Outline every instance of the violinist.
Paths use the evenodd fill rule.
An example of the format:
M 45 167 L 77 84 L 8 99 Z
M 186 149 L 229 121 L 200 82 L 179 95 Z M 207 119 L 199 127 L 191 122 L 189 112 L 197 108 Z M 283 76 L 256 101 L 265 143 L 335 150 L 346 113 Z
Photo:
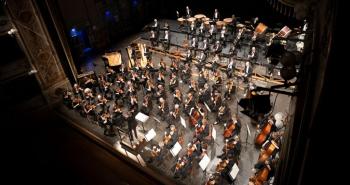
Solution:
M 167 104 L 165 100 L 163 99 L 165 98 L 160 97 L 159 100 L 158 110 L 158 114 L 161 118 L 162 121 L 166 120 L 166 118 L 169 113 L 169 109 Z
M 133 95 L 137 95 L 135 94 L 137 93 L 132 82 L 130 81 L 127 82 L 127 87 L 126 96 L 129 97 Z
M 131 76 L 130 80 L 133 85 L 133 86 L 137 91 L 139 88 L 139 84 L 140 80 L 137 72 L 133 71 L 131 72 Z
M 189 115 L 190 113 L 191 108 L 195 107 L 195 103 L 194 98 L 192 94 L 193 93 L 188 93 L 187 98 L 185 101 L 184 108 L 184 110 L 183 110 L 185 114 Z
M 250 78 L 252 74 L 253 70 L 252 66 L 251 66 L 250 62 L 246 62 L 244 69 L 244 73 L 243 78 L 246 83 L 248 80 L 248 78 Z
M 198 86 L 197 82 L 193 79 L 192 79 L 189 86 L 189 91 L 188 92 L 193 94 L 191 95 L 196 95 L 198 91 Z
M 199 98 L 198 102 L 201 103 L 208 103 L 208 101 L 210 98 L 210 91 L 211 91 L 208 84 L 206 83 L 205 83 L 203 88 L 199 90 Z
M 81 113 L 82 109 L 82 99 L 78 96 L 74 96 L 72 100 L 72 108 L 78 112 Z
M 198 62 L 197 65 L 196 65 L 199 71 L 202 71 L 202 69 L 205 64 L 206 56 L 204 52 L 205 51 L 200 51 L 200 53 L 197 57 Z
M 105 125 L 104 130 L 104 135 L 111 137 L 115 136 L 116 134 L 114 130 L 113 125 L 111 121 L 111 117 L 108 111 L 107 113 L 106 111 L 105 115 L 102 116 L 106 117 L 102 119 L 106 119 L 106 120 L 104 124 Z
M 207 137 L 209 134 L 209 128 L 207 119 L 202 119 L 202 124 L 198 124 L 196 125 L 195 136 L 199 141 L 203 141 L 205 137 Z
M 150 33 L 149 40 L 150 38 L 151 44 L 153 47 L 154 47 L 158 45 L 157 36 L 155 31 L 153 30 L 151 30 Z
M 197 148 L 196 145 L 194 143 L 190 142 L 189 144 L 188 142 L 187 149 L 187 156 L 190 160 L 194 157 L 196 157 L 192 155 L 197 153 L 194 152 L 198 149 Z
M 198 86 L 199 88 L 203 88 L 205 83 L 207 83 L 207 80 L 204 75 L 204 71 L 200 71 L 199 76 L 197 82 L 198 80 Z
M 98 120 L 100 126 L 105 128 L 108 123 L 110 126 L 111 122 L 110 120 L 111 118 L 109 111 L 105 111 L 103 112 L 102 112 L 99 118 L 99 122 Z
M 124 75 L 118 74 L 116 80 L 116 86 L 119 87 L 123 89 L 125 86 L 125 80 L 123 76 Z
M 159 68 L 159 72 L 162 72 L 164 76 L 164 74 L 165 74 L 167 70 L 166 65 L 163 59 L 163 58 L 160 59 Z
M 186 156 L 181 157 L 183 158 L 180 157 L 177 162 L 175 166 L 174 178 L 184 178 L 186 175 L 187 170 L 189 165 L 188 166 L 189 162 L 189 161 Z
M 173 100 L 173 104 L 176 104 L 181 105 L 182 103 L 182 94 L 179 88 L 176 88 L 174 95 L 173 93 L 174 99 Z
M 122 88 L 118 87 L 117 86 L 114 92 L 115 103 L 118 104 L 122 105 L 124 102 L 125 95 L 124 94 L 124 90 Z
M 93 104 L 88 102 L 85 102 L 83 109 L 84 112 L 86 117 L 90 120 L 96 120 L 96 114 L 95 110 L 96 106 Z
M 178 64 L 177 63 L 175 59 L 173 59 L 171 64 L 170 69 L 173 74 L 174 72 L 176 76 L 177 75 L 179 70 Z
M 218 109 L 218 113 L 216 118 L 216 122 L 213 124 L 215 125 L 219 123 L 223 123 L 226 122 L 228 117 L 230 113 L 229 107 L 227 106 L 226 102 L 222 102 L 224 103 L 221 103 L 221 105 Z
M 103 111 L 107 110 L 106 109 L 106 106 L 108 101 L 103 95 L 98 95 L 97 98 L 97 106 Z
M 178 123 L 180 119 L 180 109 L 178 104 L 175 104 L 174 106 L 174 110 L 170 112 L 169 125 L 170 127 L 170 123 L 171 124 L 175 125 L 175 123 Z
M 152 79 L 151 79 L 147 81 L 146 86 L 146 94 L 152 96 L 154 95 L 156 90 L 155 91 L 155 87 Z
M 220 90 L 222 83 L 221 72 L 220 74 L 219 70 L 216 70 L 214 73 L 214 80 L 213 89 L 217 89 Z
M 189 80 L 191 77 L 191 73 L 192 73 L 189 63 L 185 63 L 185 66 L 183 70 L 182 71 L 182 79 L 185 84 L 188 84 Z
M 138 103 L 137 96 L 136 95 L 132 95 L 130 98 L 129 103 L 129 109 L 131 109 L 135 111 L 139 110 L 138 109 Z
M 220 17 L 220 15 L 218 11 L 218 9 L 216 9 L 214 10 L 213 21 L 215 22 L 219 21 Z
M 93 102 L 94 101 L 94 97 L 92 93 L 92 90 L 89 88 L 85 88 L 84 91 L 84 99 L 90 102 Z
M 120 106 L 117 104 L 116 103 L 113 107 L 113 111 L 111 117 L 112 125 L 116 125 L 120 127 L 122 127 L 123 119 L 123 113 Z
M 154 161 L 156 162 L 161 161 L 162 158 L 161 153 L 161 148 L 157 146 L 153 146 L 151 152 L 151 157 L 149 161 L 147 162 L 151 162 L 150 163 Z
M 71 109 L 73 108 L 72 105 L 72 100 L 73 96 L 72 95 L 73 93 L 71 91 L 65 90 L 63 94 L 63 104 L 67 106 L 67 107 Z
M 169 89 L 172 93 L 178 86 L 178 82 L 179 84 L 178 79 L 176 73 L 172 73 L 170 79 L 169 85 Z
M 164 89 L 164 86 L 160 84 L 157 86 L 156 98 L 158 99 L 161 98 L 166 99 L 166 93 Z
M 184 61 L 186 64 L 191 62 L 192 60 L 192 53 L 190 49 L 188 49 L 184 58 L 185 58 L 185 61 Z
M 218 41 L 216 41 L 213 48 L 213 52 L 216 54 L 217 54 L 221 53 L 222 49 L 223 49 L 221 44 L 220 43 L 219 39 Z
M 111 67 L 107 66 L 106 67 L 106 78 L 107 82 L 113 83 L 114 82 L 116 77 L 116 73 Z
M 227 82 L 226 87 L 225 85 L 226 89 L 226 90 L 224 94 L 224 98 L 227 100 L 231 100 L 232 95 L 235 91 L 235 87 L 234 84 L 233 79 L 229 79 Z
M 235 66 L 235 62 L 233 57 L 230 57 L 229 62 L 226 69 L 226 73 L 228 78 L 232 78 L 233 72 L 234 74 Z
M 220 93 L 216 90 L 214 90 L 213 94 L 212 92 L 211 103 L 211 110 L 212 112 L 216 112 L 218 111 L 220 107 L 222 102 L 221 97 L 221 93 Z
M 158 74 L 157 81 L 158 86 L 159 84 L 164 85 L 165 83 L 165 81 L 164 72 L 161 72 L 161 70 Z
M 73 89 L 72 90 L 74 95 L 76 96 L 80 96 L 81 98 L 85 97 L 83 95 L 83 90 L 76 82 L 73 86 Z
M 252 47 L 250 53 L 248 55 L 248 59 L 251 60 L 256 60 L 257 59 L 256 48 L 254 47 Z
M 149 116 L 151 111 L 153 107 L 152 105 L 152 101 L 150 95 L 145 95 L 143 101 L 142 106 L 140 112 L 142 112 L 144 114 Z

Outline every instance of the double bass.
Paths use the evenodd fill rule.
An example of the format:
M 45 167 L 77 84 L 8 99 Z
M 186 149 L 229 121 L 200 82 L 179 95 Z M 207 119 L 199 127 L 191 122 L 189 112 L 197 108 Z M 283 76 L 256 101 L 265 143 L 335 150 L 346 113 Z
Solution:
M 271 120 L 268 120 L 261 129 L 260 133 L 257 136 L 255 140 L 255 144 L 258 146 L 260 146 L 266 141 L 270 134 L 272 130 L 272 124 L 273 124 Z
M 263 162 L 267 160 L 278 148 L 279 150 L 279 148 L 275 142 L 275 141 L 272 140 L 270 144 L 265 148 L 267 149 L 262 150 L 260 154 L 259 153 L 259 157 L 258 161 L 260 162 Z

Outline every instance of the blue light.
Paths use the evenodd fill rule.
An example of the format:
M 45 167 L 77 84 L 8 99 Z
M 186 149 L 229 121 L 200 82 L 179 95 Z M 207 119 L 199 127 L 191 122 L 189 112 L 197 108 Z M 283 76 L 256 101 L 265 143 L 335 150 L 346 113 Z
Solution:
M 71 37 L 75 37 L 78 36 L 79 33 L 78 33 L 77 29 L 73 27 L 70 31 L 70 35 Z
M 138 0 L 132 0 L 132 6 L 135 7 L 138 5 Z
M 111 16 L 111 13 L 108 9 L 105 13 L 106 18 L 107 17 Z

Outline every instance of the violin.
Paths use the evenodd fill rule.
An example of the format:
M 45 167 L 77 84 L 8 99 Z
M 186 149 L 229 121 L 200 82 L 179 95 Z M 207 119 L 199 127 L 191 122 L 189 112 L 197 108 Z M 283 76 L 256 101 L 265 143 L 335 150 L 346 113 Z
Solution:
M 187 151 L 187 155 L 190 156 L 192 156 L 193 152 L 196 150 L 196 146 L 193 144 L 192 143 L 190 147 L 188 147 Z
M 272 129 L 272 123 L 269 121 L 267 121 L 261 129 L 260 133 L 257 136 L 255 140 L 255 144 L 258 146 L 260 146 L 266 141 L 270 134 Z
M 216 168 L 216 172 L 221 173 L 226 167 L 228 163 L 228 160 L 223 160 L 225 161 L 222 161 L 218 164 Z
M 171 139 L 173 137 L 169 134 L 167 135 L 166 133 L 163 139 L 164 144 L 167 145 Z
M 235 124 L 232 122 L 231 121 L 225 129 L 224 132 L 223 136 L 224 134 L 224 138 L 228 138 L 231 137 L 236 128 Z

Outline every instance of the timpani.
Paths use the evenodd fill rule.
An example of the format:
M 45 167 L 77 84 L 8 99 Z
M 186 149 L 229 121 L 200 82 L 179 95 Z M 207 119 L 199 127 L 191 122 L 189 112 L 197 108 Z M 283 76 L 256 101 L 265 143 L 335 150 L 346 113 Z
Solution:
M 177 20 L 181 26 L 182 24 L 183 26 L 185 19 L 184 18 L 178 18 Z
M 204 25 L 208 30 L 210 27 L 210 22 L 209 21 L 205 21 L 204 24 Z
M 231 18 L 227 18 L 223 19 L 223 20 L 225 24 L 226 25 L 230 25 L 233 21 L 233 19 Z
M 217 21 L 216 23 L 217 29 L 221 29 L 223 27 L 224 23 L 224 21 Z
M 192 22 L 191 23 L 196 21 L 196 18 L 195 17 L 191 17 L 187 19 L 188 22 Z
M 240 23 L 235 26 L 240 29 L 245 27 L 245 25 Z
M 201 20 L 206 17 L 206 16 L 202 14 L 198 14 L 194 16 L 197 20 Z

